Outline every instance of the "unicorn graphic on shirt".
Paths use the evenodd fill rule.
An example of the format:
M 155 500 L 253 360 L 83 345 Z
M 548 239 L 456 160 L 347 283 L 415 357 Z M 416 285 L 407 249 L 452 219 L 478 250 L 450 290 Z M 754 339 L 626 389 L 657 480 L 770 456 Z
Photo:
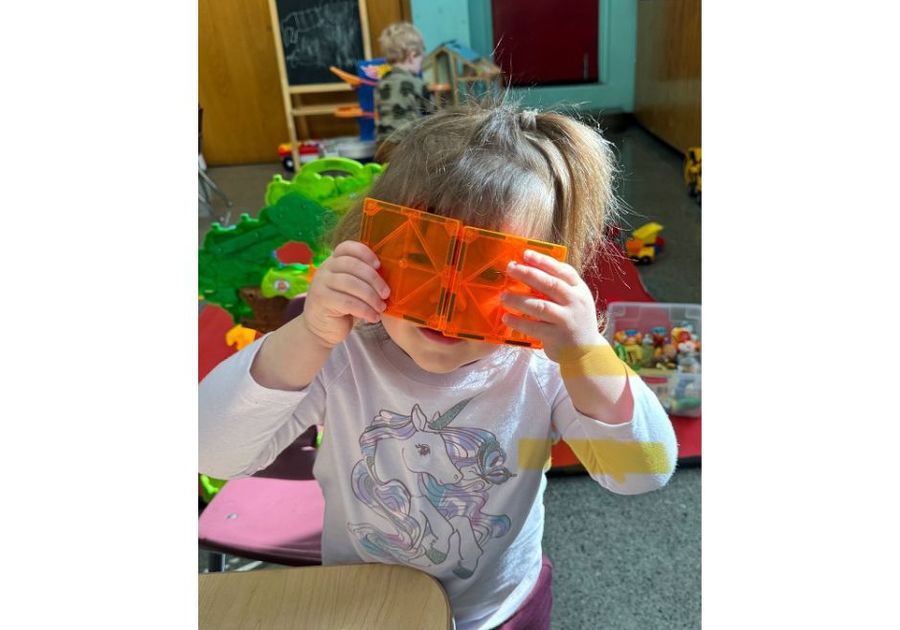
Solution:
M 448 426 L 471 399 L 465 399 L 442 414 L 435 412 L 430 422 L 418 403 L 407 415 L 382 409 L 358 439 L 364 457 L 354 466 L 351 477 L 354 495 L 394 527 L 389 532 L 371 523 L 348 524 L 349 529 L 368 553 L 376 557 L 425 568 L 442 564 L 452 554 L 457 560 L 452 570 L 459 578 L 468 578 L 474 573 L 486 543 L 507 533 L 511 524 L 508 516 L 489 514 L 483 511 L 490 487 L 507 482 L 514 475 L 503 465 L 507 456 L 492 432 L 476 428 L 457 428 Z

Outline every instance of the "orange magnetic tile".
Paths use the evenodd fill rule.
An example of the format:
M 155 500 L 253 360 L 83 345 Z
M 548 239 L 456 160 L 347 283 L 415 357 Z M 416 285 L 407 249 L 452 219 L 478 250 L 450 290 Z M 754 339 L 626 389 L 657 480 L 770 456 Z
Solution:
M 500 302 L 500 296 L 503 291 L 545 297 L 535 292 L 527 285 L 509 278 L 506 273 L 507 266 L 511 260 L 524 265 L 524 250 L 530 249 L 543 253 L 564 263 L 568 249 L 563 246 L 492 231 L 469 227 L 464 227 L 462 233 L 461 242 L 443 331 L 446 335 L 479 340 L 539 348 L 543 346 L 539 340 L 514 330 L 502 323 L 501 318 L 505 310 Z
M 462 226 L 460 221 L 368 198 L 364 202 L 360 241 L 371 248 L 381 262 L 379 272 L 391 289 L 385 314 L 404 318 L 437 330 L 442 329 L 444 322 L 444 304 L 453 273 L 453 259 L 457 235 Z
M 524 265 L 523 257 L 525 249 L 533 249 L 565 262 L 567 247 L 483 229 L 463 226 L 460 221 L 373 199 L 364 200 L 360 241 L 369 246 L 381 261 L 380 273 L 391 289 L 385 314 L 401 317 L 443 332 L 447 335 L 501 344 L 509 344 L 541 348 L 541 341 L 510 329 L 500 321 L 504 310 L 500 302 L 501 293 L 506 291 L 545 297 L 519 282 L 507 278 L 506 269 L 510 260 Z

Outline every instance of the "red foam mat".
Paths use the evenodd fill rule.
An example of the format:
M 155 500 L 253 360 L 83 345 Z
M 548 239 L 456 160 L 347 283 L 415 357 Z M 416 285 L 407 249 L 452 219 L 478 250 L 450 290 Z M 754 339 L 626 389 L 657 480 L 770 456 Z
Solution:
M 199 318 L 198 344 L 199 354 L 198 382 L 204 378 L 215 366 L 237 351 L 226 344 L 225 339 L 227 332 L 235 325 L 230 314 L 220 307 L 212 304 L 206 304 L 200 313 Z

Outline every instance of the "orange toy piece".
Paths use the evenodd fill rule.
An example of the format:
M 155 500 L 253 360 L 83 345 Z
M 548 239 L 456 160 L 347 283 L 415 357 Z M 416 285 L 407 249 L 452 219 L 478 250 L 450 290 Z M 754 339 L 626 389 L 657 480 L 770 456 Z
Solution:
M 330 66 L 329 70 L 352 87 L 356 88 L 362 85 L 373 86 L 371 87 L 377 86 L 377 81 L 365 79 L 356 75 L 354 75 L 334 66 Z
M 460 221 L 426 213 L 421 211 L 367 198 L 364 202 L 360 242 L 369 246 L 379 258 L 381 265 L 379 271 L 392 291 L 387 301 L 386 314 L 404 318 L 436 330 L 442 330 L 445 319 L 444 309 L 453 274 L 456 239 L 462 225 Z
M 455 337 L 537 348 L 543 347 L 540 341 L 507 327 L 500 319 L 504 311 L 499 296 L 504 291 L 541 296 L 522 283 L 509 279 L 505 272 L 510 260 L 524 265 L 523 253 L 527 249 L 534 249 L 564 262 L 567 252 L 567 247 L 502 233 L 462 225 L 460 221 L 368 198 L 364 201 L 361 241 L 372 249 L 381 262 L 380 272 L 391 289 L 385 314 L 397 316 Z
M 362 117 L 373 118 L 375 117 L 374 112 L 364 112 L 359 105 L 350 105 L 346 106 L 337 106 L 335 112 L 335 116 L 339 118 L 357 118 Z
M 226 336 L 226 345 L 234 347 L 238 351 L 254 342 L 258 333 L 255 329 L 245 327 L 239 324 L 227 331 Z

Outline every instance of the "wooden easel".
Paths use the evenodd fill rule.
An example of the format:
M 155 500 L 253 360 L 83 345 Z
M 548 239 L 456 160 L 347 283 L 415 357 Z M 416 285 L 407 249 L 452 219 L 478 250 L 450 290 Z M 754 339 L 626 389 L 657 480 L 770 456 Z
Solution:
M 343 82 L 296 85 L 289 84 L 280 25 L 280 21 L 275 0 L 268 0 L 275 44 L 285 112 L 293 161 L 295 170 L 299 170 L 300 166 L 297 129 L 295 123 L 295 118 L 299 119 L 300 137 L 306 139 L 310 137 L 306 116 L 323 115 L 333 115 L 339 106 L 346 106 L 347 102 L 303 105 L 302 98 L 304 94 L 316 94 L 352 91 L 351 86 Z M 358 0 L 361 31 L 365 58 L 372 58 L 366 0 Z M 295 107 L 292 97 L 297 97 Z

